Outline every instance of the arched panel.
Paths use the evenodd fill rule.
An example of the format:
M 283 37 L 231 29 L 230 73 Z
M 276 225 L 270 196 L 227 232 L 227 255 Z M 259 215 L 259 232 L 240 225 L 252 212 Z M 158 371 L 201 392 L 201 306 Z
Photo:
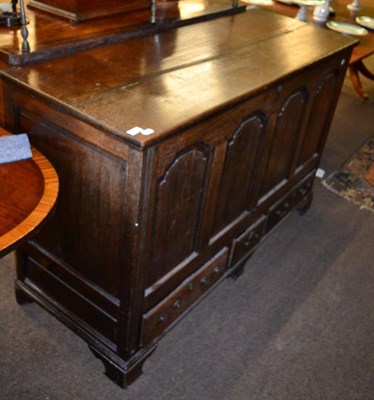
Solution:
M 330 105 L 336 95 L 336 91 L 338 83 L 338 77 L 336 73 L 332 72 L 326 76 L 318 87 L 314 100 L 311 113 L 300 154 L 298 165 L 299 166 L 303 164 L 318 153 L 325 136 L 328 122 L 331 112 L 331 107 Z
M 204 146 L 198 146 L 178 155 L 158 183 L 156 193 L 156 208 L 154 214 L 152 238 L 152 244 L 149 273 L 150 281 L 148 282 L 149 286 L 173 269 L 191 255 L 195 250 L 205 182 L 208 166 L 208 148 Z
M 239 127 L 235 132 L 227 147 L 227 152 L 217 199 L 217 206 L 215 216 L 214 229 L 214 233 L 218 232 L 247 210 L 249 206 L 249 202 L 250 190 L 253 185 L 253 178 L 257 163 L 259 144 L 264 132 L 265 122 L 265 117 L 259 114 L 255 114 L 247 118 Z
M 303 122 L 308 95 L 307 91 L 303 88 L 289 96 L 278 113 L 274 130 L 272 143 L 267 165 L 265 177 L 262 190 L 262 195 L 266 194 L 283 181 L 288 179 L 295 154 L 295 150 L 297 143 L 297 139 Z

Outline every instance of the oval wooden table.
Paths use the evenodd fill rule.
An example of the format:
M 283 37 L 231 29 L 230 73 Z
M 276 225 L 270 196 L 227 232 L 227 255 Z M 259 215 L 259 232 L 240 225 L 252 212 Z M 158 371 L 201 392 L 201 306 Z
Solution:
M 36 233 L 53 209 L 57 199 L 59 187 L 59 182 L 57 174 L 50 162 L 38 151 L 32 147 L 33 158 L 28 160 L 19 161 L 0 165 L 0 257 L 1 257 L 13 250 L 22 242 L 29 238 L 32 233 Z M 6 135 L 10 133 L 0 128 L 0 135 Z
M 374 54 L 374 30 L 367 28 L 368 34 L 363 36 L 356 36 L 359 41 L 358 45 L 354 48 L 349 63 L 349 75 L 353 88 L 360 97 L 365 99 L 369 96 L 365 92 L 361 81 L 360 74 L 371 80 L 374 80 L 374 73 L 363 63 L 366 59 Z M 352 0 L 334 0 L 331 5 L 335 12 L 335 15 L 330 16 L 329 20 L 348 23 L 357 25 L 356 17 L 361 16 L 366 16 L 374 18 L 374 0 L 360 0 L 360 9 L 355 11 L 346 7 L 354 1 Z M 272 5 L 263 7 L 277 13 L 294 18 L 300 8 L 295 3 L 285 4 L 278 0 Z M 308 22 L 313 22 L 313 7 L 309 7 L 308 12 Z M 323 22 L 316 25 L 325 26 Z

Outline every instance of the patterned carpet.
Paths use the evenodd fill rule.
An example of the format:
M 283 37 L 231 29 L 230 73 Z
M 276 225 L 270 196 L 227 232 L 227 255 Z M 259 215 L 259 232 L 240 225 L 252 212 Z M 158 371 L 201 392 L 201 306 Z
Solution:
M 374 138 L 371 138 L 345 163 L 339 171 L 335 172 L 323 182 L 326 187 L 363 208 L 374 211 Z

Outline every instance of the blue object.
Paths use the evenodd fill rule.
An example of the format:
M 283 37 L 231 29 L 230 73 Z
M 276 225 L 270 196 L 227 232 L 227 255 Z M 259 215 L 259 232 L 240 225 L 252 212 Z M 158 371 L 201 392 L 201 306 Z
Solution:
M 23 133 L 21 134 L 13 135 L 0 137 L 0 164 L 8 163 L 32 158 L 32 154 L 29 140 L 27 134 Z

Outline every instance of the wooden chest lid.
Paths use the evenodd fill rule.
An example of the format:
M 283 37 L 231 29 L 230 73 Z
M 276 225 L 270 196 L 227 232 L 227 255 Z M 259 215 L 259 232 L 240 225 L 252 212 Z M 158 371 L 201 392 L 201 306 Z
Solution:
M 134 39 L 56 60 L 20 68 L 10 68 L 3 73 L 5 77 L 48 98 L 49 103 L 55 103 L 75 116 L 110 132 L 140 147 L 145 147 L 171 133 L 250 96 L 263 91 L 280 80 L 342 50 L 353 47 L 357 41 L 303 22 L 259 9 L 255 9 L 241 14 L 221 18 Z M 135 127 L 154 130 L 154 134 L 147 136 L 140 134 L 132 136 L 126 132 Z

